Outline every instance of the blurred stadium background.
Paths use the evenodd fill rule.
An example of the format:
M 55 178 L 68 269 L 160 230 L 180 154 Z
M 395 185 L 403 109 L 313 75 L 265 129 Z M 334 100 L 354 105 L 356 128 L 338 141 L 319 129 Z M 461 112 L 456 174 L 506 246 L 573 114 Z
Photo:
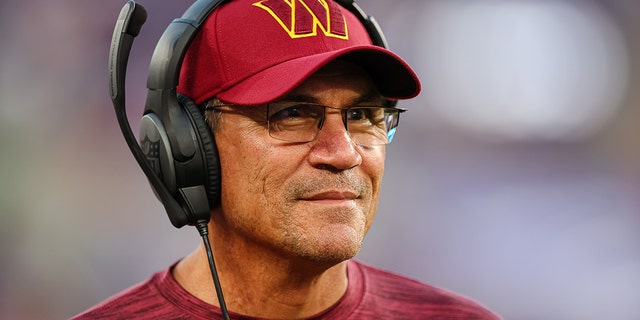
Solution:
M 379 212 L 359 259 L 471 297 L 508 319 L 527 320 L 609 319 L 640 320 L 640 89 L 640 2 L 633 0 L 359 0 L 360 5 L 382 25 L 391 46 L 415 67 L 425 85 L 421 96 L 402 105 L 410 110 L 402 120 L 396 141 L 388 148 L 387 168 Z M 115 19 L 124 1 L 4 0 L 0 3 L 0 266 L 0 319 L 65 319 L 169 265 L 200 243 L 195 229 L 173 229 L 119 133 L 107 88 L 107 56 Z M 154 45 L 167 24 L 186 9 L 191 1 L 146 1 L 149 17 L 134 45 L 128 73 L 128 108 L 134 129 L 143 107 L 147 68 Z

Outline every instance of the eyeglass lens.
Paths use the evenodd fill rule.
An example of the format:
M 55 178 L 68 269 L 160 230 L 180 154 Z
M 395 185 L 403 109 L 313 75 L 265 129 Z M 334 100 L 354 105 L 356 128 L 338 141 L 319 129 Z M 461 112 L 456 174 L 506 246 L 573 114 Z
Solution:
M 327 108 L 340 110 L 344 124 L 352 140 L 359 145 L 368 146 L 384 145 L 390 143 L 394 136 L 399 119 L 399 114 L 403 109 L 380 107 L 382 106 L 368 106 L 344 108 L 336 108 L 310 103 L 288 102 L 270 103 L 267 107 L 267 117 L 270 136 L 277 139 L 292 142 L 310 142 L 316 138 L 323 125 Z

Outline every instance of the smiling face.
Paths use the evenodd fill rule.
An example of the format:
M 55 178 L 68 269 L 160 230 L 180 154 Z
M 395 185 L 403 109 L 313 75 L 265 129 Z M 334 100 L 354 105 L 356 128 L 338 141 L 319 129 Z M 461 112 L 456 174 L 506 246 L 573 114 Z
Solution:
M 219 126 L 215 132 L 215 138 L 220 158 L 222 181 L 221 210 L 213 217 L 224 226 L 225 238 L 230 244 L 256 252 L 267 252 L 285 258 L 319 262 L 336 263 L 353 257 L 358 251 L 376 212 L 384 166 L 385 146 L 367 147 L 359 146 L 352 142 L 338 110 L 327 109 L 324 125 L 313 142 L 294 143 L 274 139 L 269 134 L 266 122 L 266 110 L 264 106 L 255 107 L 233 106 L 223 108 Z M 334 62 L 310 77 L 283 99 L 296 99 L 339 108 L 380 105 L 382 100 L 368 75 L 356 66 L 342 62 Z

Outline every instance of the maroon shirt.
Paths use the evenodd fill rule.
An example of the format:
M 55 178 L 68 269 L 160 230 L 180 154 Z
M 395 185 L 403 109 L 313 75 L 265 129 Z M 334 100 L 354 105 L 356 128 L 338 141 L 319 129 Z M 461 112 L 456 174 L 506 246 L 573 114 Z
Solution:
M 404 277 L 368 266 L 351 259 L 348 263 L 348 288 L 346 293 L 334 306 L 308 319 L 463 319 L 492 320 L 500 318 L 471 300 L 441 289 L 435 288 Z M 116 295 L 72 319 L 186 319 L 222 319 L 220 309 L 196 298 L 182 288 L 172 276 L 169 268 L 152 276 L 149 280 L 134 286 Z M 229 312 L 232 319 L 259 319 Z

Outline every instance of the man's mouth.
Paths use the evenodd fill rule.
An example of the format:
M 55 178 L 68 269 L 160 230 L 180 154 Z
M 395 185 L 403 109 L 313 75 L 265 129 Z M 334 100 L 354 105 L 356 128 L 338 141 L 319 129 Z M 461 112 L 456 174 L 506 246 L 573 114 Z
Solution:
M 315 192 L 308 195 L 303 196 L 300 200 L 307 201 L 318 202 L 337 203 L 351 201 L 355 200 L 360 197 L 354 192 L 347 190 L 326 190 L 328 191 Z

